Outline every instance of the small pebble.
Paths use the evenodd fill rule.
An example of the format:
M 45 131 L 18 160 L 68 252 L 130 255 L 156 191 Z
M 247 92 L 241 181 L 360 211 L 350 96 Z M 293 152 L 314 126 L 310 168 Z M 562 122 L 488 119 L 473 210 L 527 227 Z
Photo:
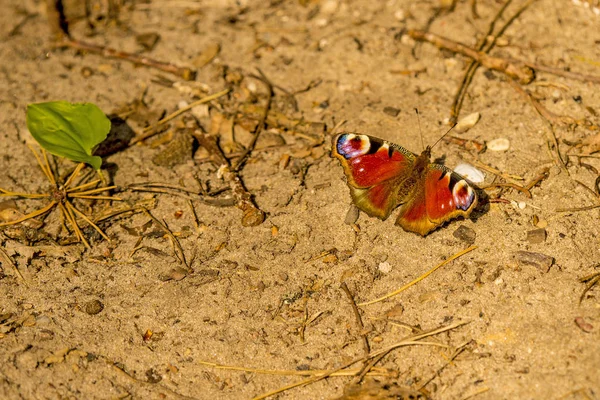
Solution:
M 527 241 L 532 244 L 537 244 L 545 242 L 547 235 L 547 234 L 545 229 L 533 229 L 535 230 L 528 231 L 527 234 Z
M 485 176 L 483 172 L 471 165 L 467 163 L 461 163 L 454 168 L 454 172 L 466 178 L 470 181 L 474 183 L 481 183 L 485 181 Z
M 454 131 L 458 133 L 462 133 L 467 131 L 475 125 L 479 120 L 481 116 L 479 112 L 475 112 L 466 116 L 460 120 L 458 122 L 454 127 Z
M 104 308 L 104 307 L 103 303 L 98 300 L 93 300 L 86 303 L 83 308 L 86 313 L 90 315 L 95 315 L 101 312 Z
M 380 271 L 385 274 L 391 272 L 392 268 L 391 264 L 388 262 L 383 262 L 378 265 L 379 272 Z
M 40 326 L 42 326 L 50 324 L 52 321 L 48 316 L 44 315 L 39 315 L 36 319 L 36 324 Z
M 288 274 L 282 271 L 278 273 L 278 276 L 281 281 L 287 281 L 289 278 Z
M 389 107 L 384 107 L 383 111 L 384 113 L 393 117 L 397 117 L 399 114 L 401 110 L 393 107 L 391 107 L 387 106 Z
M 179 281 L 183 279 L 187 276 L 188 272 L 184 269 L 180 267 L 176 267 L 169 271 L 167 275 L 168 279 L 166 280 L 172 280 Z
M 320 12 L 324 14 L 331 14 L 335 13 L 338 9 L 339 5 L 339 0 L 326 0 L 320 3 Z
M 404 307 L 401 304 L 397 304 L 391 308 L 387 311 L 385 312 L 385 316 L 388 318 L 392 319 L 401 317 L 404 311 Z
M 517 251 L 515 254 L 517 261 L 521 264 L 534 266 L 543 272 L 548 272 L 550 268 L 553 264 L 555 260 L 553 257 L 540 253 L 531 252 L 525 251 Z
M 593 325 L 585 321 L 583 317 L 576 317 L 574 321 L 575 323 L 583 332 L 588 333 L 592 332 L 594 327 Z
M 487 148 L 492 151 L 496 151 L 498 152 L 503 151 L 507 151 L 510 147 L 510 142 L 508 139 L 504 138 L 497 138 L 487 142 Z
M 469 244 L 473 244 L 475 242 L 476 238 L 476 232 L 472 229 L 466 226 L 462 225 L 461 225 L 453 232 L 453 236 L 456 238 L 461 240 Z
M 355 224 L 359 217 L 360 212 L 358 208 L 353 204 L 351 204 L 346 215 L 345 220 L 345 224 L 350 225 L 351 225 Z
M 523 201 L 519 201 L 521 202 L 518 202 L 518 208 L 522 210 L 526 208 L 527 204 L 527 203 Z
M 135 39 L 137 44 L 141 46 L 146 51 L 152 51 L 160 39 L 160 35 L 155 32 L 149 32 L 147 33 L 143 33 L 136 35 Z
M 394 18 L 399 21 L 404 21 L 406 18 L 406 12 L 402 9 L 398 9 L 394 14 Z

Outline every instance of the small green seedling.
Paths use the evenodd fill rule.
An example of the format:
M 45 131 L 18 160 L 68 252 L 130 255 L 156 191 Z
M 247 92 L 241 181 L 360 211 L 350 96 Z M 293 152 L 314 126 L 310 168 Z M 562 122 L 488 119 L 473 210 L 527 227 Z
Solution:
M 112 123 L 96 105 L 89 103 L 72 103 L 64 101 L 54 101 L 52 102 L 38 103 L 27 105 L 27 126 L 30 132 L 40 146 L 52 154 L 75 161 L 87 163 L 97 170 L 101 167 L 102 161 L 100 157 L 92 155 L 96 146 L 106 139 Z
M 32 135 L 42 148 L 41 155 L 30 147 L 42 171 L 50 183 L 50 189 L 44 193 L 26 193 L 14 192 L 0 188 L 0 197 L 17 197 L 35 199 L 45 199 L 49 202 L 42 208 L 12 220 L 0 223 L 0 227 L 16 224 L 38 216 L 45 216 L 57 207 L 60 211 L 63 221 L 67 221 L 78 240 L 84 243 L 89 249 L 90 245 L 83 235 L 78 220 L 82 220 L 94 228 L 105 239 L 110 240 L 95 223 L 92 217 L 87 216 L 74 205 L 75 200 L 113 201 L 121 199 L 104 194 L 117 186 L 99 186 L 101 179 L 85 183 L 76 181 L 86 162 L 99 172 L 102 162 L 101 158 L 93 155 L 94 148 L 106 138 L 111 126 L 110 121 L 98 107 L 90 103 L 76 104 L 62 101 L 28 104 L 27 115 L 27 125 Z M 61 180 L 60 175 L 50 164 L 46 151 L 79 163 L 65 181 Z

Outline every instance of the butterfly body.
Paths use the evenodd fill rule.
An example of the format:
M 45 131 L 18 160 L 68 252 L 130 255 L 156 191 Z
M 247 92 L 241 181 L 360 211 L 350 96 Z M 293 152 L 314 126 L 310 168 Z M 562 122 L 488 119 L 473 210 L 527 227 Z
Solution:
M 417 233 L 424 236 L 447 221 L 460 216 L 467 217 L 477 204 L 477 196 L 475 191 L 464 178 L 441 165 L 430 163 L 431 149 L 428 147 L 418 156 L 400 146 L 372 136 L 350 133 L 342 133 L 334 138 L 332 154 L 340 161 L 344 169 L 354 204 L 370 216 L 386 220 L 396 207 L 402 206 L 396 221 L 404 230 Z

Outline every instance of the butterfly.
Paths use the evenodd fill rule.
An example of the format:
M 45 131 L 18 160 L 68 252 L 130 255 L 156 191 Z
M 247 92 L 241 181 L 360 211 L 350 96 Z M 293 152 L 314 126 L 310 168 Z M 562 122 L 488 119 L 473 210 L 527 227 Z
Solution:
M 352 199 L 357 208 L 369 215 L 383 220 L 387 219 L 396 207 L 401 206 L 400 212 L 396 220 L 396 225 L 400 225 L 404 230 L 425 236 L 449 220 L 460 216 L 468 217 L 477 204 L 478 198 L 475 190 L 464 178 L 442 165 L 430 162 L 431 147 L 427 147 L 419 156 L 398 145 L 372 136 L 353 133 L 341 133 L 333 139 L 332 155 L 340 161 L 346 176 Z

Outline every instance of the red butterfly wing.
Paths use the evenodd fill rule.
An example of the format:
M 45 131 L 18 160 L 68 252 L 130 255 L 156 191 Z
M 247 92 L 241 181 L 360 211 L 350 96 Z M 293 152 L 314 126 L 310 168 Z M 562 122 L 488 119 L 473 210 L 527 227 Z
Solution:
M 467 217 L 475 207 L 477 203 L 477 195 L 473 188 L 459 175 L 440 165 L 429 163 L 421 180 L 415 185 L 409 201 L 403 206 L 395 224 L 402 226 L 405 230 L 418 233 L 424 236 L 445 222 L 459 216 Z
M 415 156 L 407 150 L 377 138 L 349 133 L 343 133 L 333 139 L 333 155 L 340 160 L 346 174 L 354 203 L 358 208 L 371 216 L 386 219 L 398 203 L 398 193 L 402 182 L 408 178 Z

